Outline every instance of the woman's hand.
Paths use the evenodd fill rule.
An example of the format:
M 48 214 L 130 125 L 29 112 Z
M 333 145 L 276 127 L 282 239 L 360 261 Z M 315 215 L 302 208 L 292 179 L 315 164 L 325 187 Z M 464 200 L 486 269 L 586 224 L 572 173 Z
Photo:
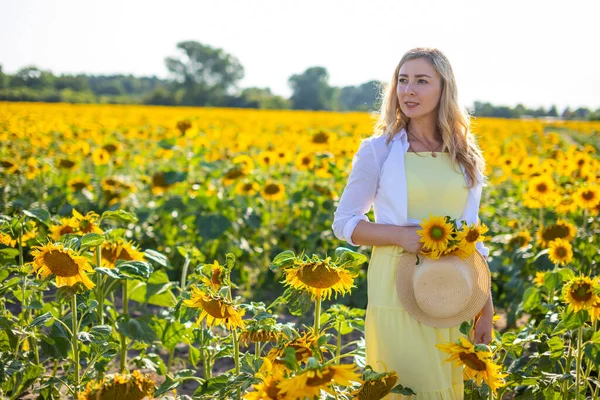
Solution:
M 423 229 L 419 226 L 404 226 L 400 227 L 402 231 L 398 238 L 398 243 L 406 252 L 417 254 L 423 248 L 423 244 L 420 240 L 420 236 L 416 233 L 417 231 Z
M 479 318 L 475 318 L 475 323 L 473 331 L 473 341 L 477 344 L 483 344 L 487 345 L 491 342 L 492 338 L 493 324 L 493 313 L 490 313 L 483 311 Z

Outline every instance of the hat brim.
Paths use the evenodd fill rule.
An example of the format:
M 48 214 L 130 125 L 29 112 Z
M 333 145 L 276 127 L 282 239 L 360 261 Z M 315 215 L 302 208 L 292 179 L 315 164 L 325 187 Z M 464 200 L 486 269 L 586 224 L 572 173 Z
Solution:
M 472 320 L 482 309 L 490 296 L 491 288 L 491 274 L 486 262 L 481 254 L 476 250 L 474 254 L 463 260 L 467 264 L 472 275 L 473 289 L 471 299 L 461 311 L 451 317 L 445 318 L 438 318 L 430 316 L 421 310 L 416 301 L 413 286 L 413 277 L 414 273 L 419 266 L 416 265 L 416 254 L 412 253 L 406 253 L 402 254 L 398 262 L 396 273 L 396 287 L 398 298 L 405 310 L 414 318 L 425 325 L 437 328 L 446 328 L 458 326 L 463 322 Z M 421 263 L 425 257 L 420 255 Z

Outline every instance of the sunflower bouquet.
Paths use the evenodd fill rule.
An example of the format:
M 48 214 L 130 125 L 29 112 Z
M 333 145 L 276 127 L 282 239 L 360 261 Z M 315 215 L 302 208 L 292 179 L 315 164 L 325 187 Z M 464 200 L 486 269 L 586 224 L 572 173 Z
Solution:
M 416 233 L 420 235 L 420 242 L 424 243 L 423 248 L 419 253 L 429 258 L 438 259 L 442 256 L 455 255 L 464 260 L 474 253 L 477 244 L 475 243 L 490 239 L 483 235 L 488 231 L 488 227 L 482 223 L 473 224 L 469 225 L 464 222 L 459 226 L 458 221 L 447 216 L 443 217 L 430 214 L 430 218 L 422 220 L 420 226 L 423 228 Z M 417 266 L 419 263 L 419 259 L 417 255 Z

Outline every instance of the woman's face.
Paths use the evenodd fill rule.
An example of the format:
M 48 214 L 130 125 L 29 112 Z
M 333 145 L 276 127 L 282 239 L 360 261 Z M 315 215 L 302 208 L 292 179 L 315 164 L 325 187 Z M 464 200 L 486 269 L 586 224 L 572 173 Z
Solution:
M 441 78 L 433 67 L 423 58 L 408 60 L 402 65 L 399 71 L 397 86 L 397 95 L 400 108 L 405 115 L 410 118 L 420 118 L 433 113 L 437 119 L 437 109 L 441 96 Z

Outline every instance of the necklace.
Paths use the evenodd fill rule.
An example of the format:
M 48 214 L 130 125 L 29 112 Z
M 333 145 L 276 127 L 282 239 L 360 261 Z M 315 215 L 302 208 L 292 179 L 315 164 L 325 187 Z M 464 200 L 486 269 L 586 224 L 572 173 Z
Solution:
M 431 156 L 435 158 L 437 155 L 433 152 L 436 150 L 444 143 L 437 144 L 439 145 L 434 148 L 435 149 L 429 150 L 428 148 L 423 141 L 422 141 L 413 134 L 407 130 L 408 133 L 419 142 L 429 151 L 431 152 Z

